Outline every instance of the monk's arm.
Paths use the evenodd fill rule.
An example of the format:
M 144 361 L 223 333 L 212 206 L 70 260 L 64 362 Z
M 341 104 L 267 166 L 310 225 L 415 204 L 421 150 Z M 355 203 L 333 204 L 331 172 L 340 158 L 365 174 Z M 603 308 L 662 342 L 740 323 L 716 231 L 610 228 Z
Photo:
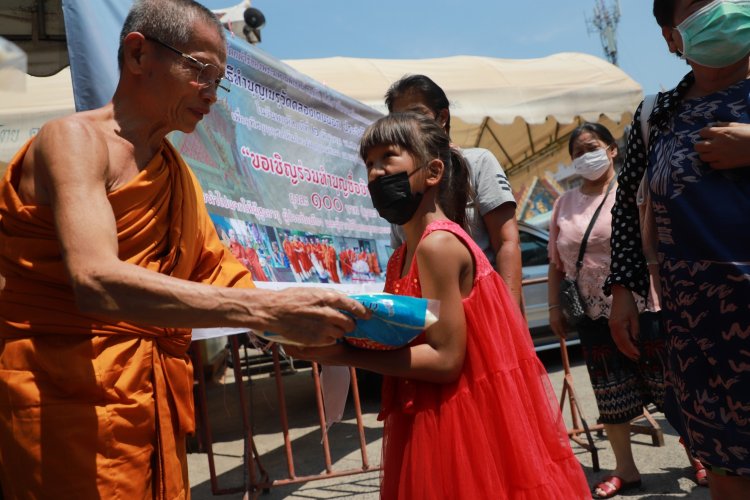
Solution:
M 112 321 L 127 321 L 156 326 L 186 327 L 236 326 L 276 332 L 294 339 L 316 343 L 325 338 L 342 336 L 344 332 L 353 329 L 353 321 L 337 309 L 342 309 L 363 317 L 367 312 L 361 304 L 333 291 L 306 289 L 289 289 L 278 292 L 253 289 L 220 288 L 166 276 L 119 260 L 116 221 L 107 196 L 106 183 L 109 155 L 106 140 L 91 126 L 76 120 L 63 120 L 46 125 L 33 144 L 34 176 L 38 193 L 48 200 L 54 215 L 64 262 L 68 271 L 78 307 L 83 311 L 104 316 Z

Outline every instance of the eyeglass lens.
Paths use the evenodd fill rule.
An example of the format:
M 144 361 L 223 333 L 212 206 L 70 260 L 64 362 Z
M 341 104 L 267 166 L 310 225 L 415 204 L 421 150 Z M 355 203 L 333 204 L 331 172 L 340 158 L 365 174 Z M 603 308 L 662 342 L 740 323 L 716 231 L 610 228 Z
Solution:
M 215 89 L 220 88 L 228 90 L 226 86 L 222 84 L 222 79 L 223 75 L 217 67 L 210 64 L 204 64 L 197 76 L 197 83 L 202 86 L 213 86 Z

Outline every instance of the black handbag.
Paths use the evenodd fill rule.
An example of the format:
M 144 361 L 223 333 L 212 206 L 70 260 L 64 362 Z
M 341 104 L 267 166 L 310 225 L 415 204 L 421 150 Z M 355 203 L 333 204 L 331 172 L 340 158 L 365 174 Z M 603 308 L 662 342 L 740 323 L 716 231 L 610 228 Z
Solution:
M 577 326 L 586 315 L 585 307 L 576 280 L 566 277 L 560 282 L 560 294 L 559 301 L 562 312 L 569 326 Z
M 576 264 L 576 274 L 575 278 L 564 277 L 560 284 L 560 294 L 559 301 L 562 312 L 569 326 L 577 326 L 586 316 L 586 308 L 577 283 L 577 279 L 581 268 L 583 264 L 583 259 L 589 236 L 593 228 L 595 222 L 614 184 L 614 178 L 609 185 L 602 201 L 595 211 L 582 239 Z

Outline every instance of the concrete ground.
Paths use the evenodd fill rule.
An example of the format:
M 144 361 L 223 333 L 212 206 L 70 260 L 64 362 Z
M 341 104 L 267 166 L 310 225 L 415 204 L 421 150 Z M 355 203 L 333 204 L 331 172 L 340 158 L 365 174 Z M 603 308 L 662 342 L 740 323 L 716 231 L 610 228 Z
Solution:
M 710 498 L 707 488 L 698 487 L 693 480 L 693 474 L 675 432 L 660 414 L 654 414 L 656 421 L 664 430 L 664 446 L 654 447 L 650 436 L 639 434 L 633 436 L 633 450 L 643 481 L 642 488 L 620 495 L 624 499 L 688 499 L 706 500 Z M 207 386 L 209 418 L 213 432 L 218 488 L 242 486 L 244 479 L 242 430 L 237 401 L 237 389 L 228 369 L 223 379 Z M 300 369 L 296 373 L 283 376 L 296 477 L 316 475 L 326 470 L 310 369 Z M 283 438 L 279 421 L 275 379 L 268 375 L 255 375 L 245 388 L 251 400 L 252 424 L 256 445 L 264 467 L 272 479 L 283 479 L 288 477 Z M 332 478 L 284 486 L 275 486 L 259 497 L 265 500 L 288 499 L 346 499 L 369 500 L 378 499 L 378 471 Z M 362 461 L 354 412 L 349 401 L 343 422 L 333 426 L 329 433 L 333 471 L 362 468 Z M 382 427 L 376 419 L 378 407 L 377 388 L 368 385 L 369 378 L 361 382 L 363 418 L 369 463 L 375 468 L 379 464 Z M 214 496 L 211 489 L 207 454 L 195 451 L 188 456 L 192 496 L 194 500 L 221 498 L 229 500 L 242 499 L 243 493 L 236 493 Z M 590 424 L 594 423 L 597 413 L 593 395 L 579 349 L 573 346 L 570 350 L 573 379 L 585 417 Z M 605 437 L 594 435 L 601 468 L 600 472 L 592 472 L 592 454 L 576 444 L 571 443 L 591 485 L 614 467 L 614 457 Z M 558 350 L 540 353 L 558 397 L 563 384 L 563 371 Z M 567 402 L 563 413 L 569 422 L 569 410 Z M 197 442 L 193 442 L 193 449 L 197 449 Z

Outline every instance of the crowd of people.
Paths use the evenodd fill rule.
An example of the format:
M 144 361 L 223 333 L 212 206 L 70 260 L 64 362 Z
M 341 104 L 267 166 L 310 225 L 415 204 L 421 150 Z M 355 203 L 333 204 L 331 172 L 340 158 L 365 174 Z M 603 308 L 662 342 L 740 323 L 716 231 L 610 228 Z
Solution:
M 381 274 L 376 255 L 363 247 L 335 249 L 331 240 L 285 234 L 260 255 L 229 230 L 223 243 L 204 207 L 199 185 L 165 135 L 174 130 L 190 133 L 215 102 L 227 56 L 223 28 L 211 12 L 192 0 L 140 0 L 131 8 L 121 32 L 118 56 L 120 79 L 112 101 L 104 107 L 47 123 L 14 157 L 0 186 L 0 461 L 3 498 L 189 498 L 184 437 L 193 431 L 192 371 L 186 354 L 192 327 L 242 327 L 276 332 L 306 346 L 287 349 L 295 357 L 383 373 L 381 417 L 384 421 L 381 497 L 386 499 L 501 498 L 548 499 L 609 498 L 643 485 L 630 445 L 629 422 L 653 402 L 679 434 L 699 484 L 708 484 L 712 498 L 743 499 L 750 488 L 750 217 L 750 170 L 746 156 L 750 142 L 750 2 L 739 0 L 653 0 L 653 11 L 669 51 L 684 57 L 691 70 L 674 89 L 646 99 L 637 109 L 624 147 L 601 125 L 585 122 L 570 135 L 568 152 L 582 183 L 556 200 L 550 227 L 549 303 L 551 328 L 561 339 L 577 329 L 600 415 L 617 462 L 614 470 L 590 486 L 572 451 L 556 398 L 531 342 L 523 312 L 515 202 L 503 170 L 487 151 L 456 148 L 451 142 L 449 101 L 438 85 L 424 75 L 411 75 L 393 84 L 385 96 L 389 114 L 367 128 L 359 145 L 373 206 L 391 225 L 394 250 L 385 271 L 386 292 L 440 300 L 440 319 L 407 346 L 390 351 L 364 351 L 336 341 L 370 314 L 359 302 L 327 289 L 291 287 L 278 292 L 254 289 L 253 280 L 269 279 L 267 262 L 289 265 L 300 282 L 315 273 L 333 281 L 358 273 Z M 583 314 L 570 307 L 571 288 Z

